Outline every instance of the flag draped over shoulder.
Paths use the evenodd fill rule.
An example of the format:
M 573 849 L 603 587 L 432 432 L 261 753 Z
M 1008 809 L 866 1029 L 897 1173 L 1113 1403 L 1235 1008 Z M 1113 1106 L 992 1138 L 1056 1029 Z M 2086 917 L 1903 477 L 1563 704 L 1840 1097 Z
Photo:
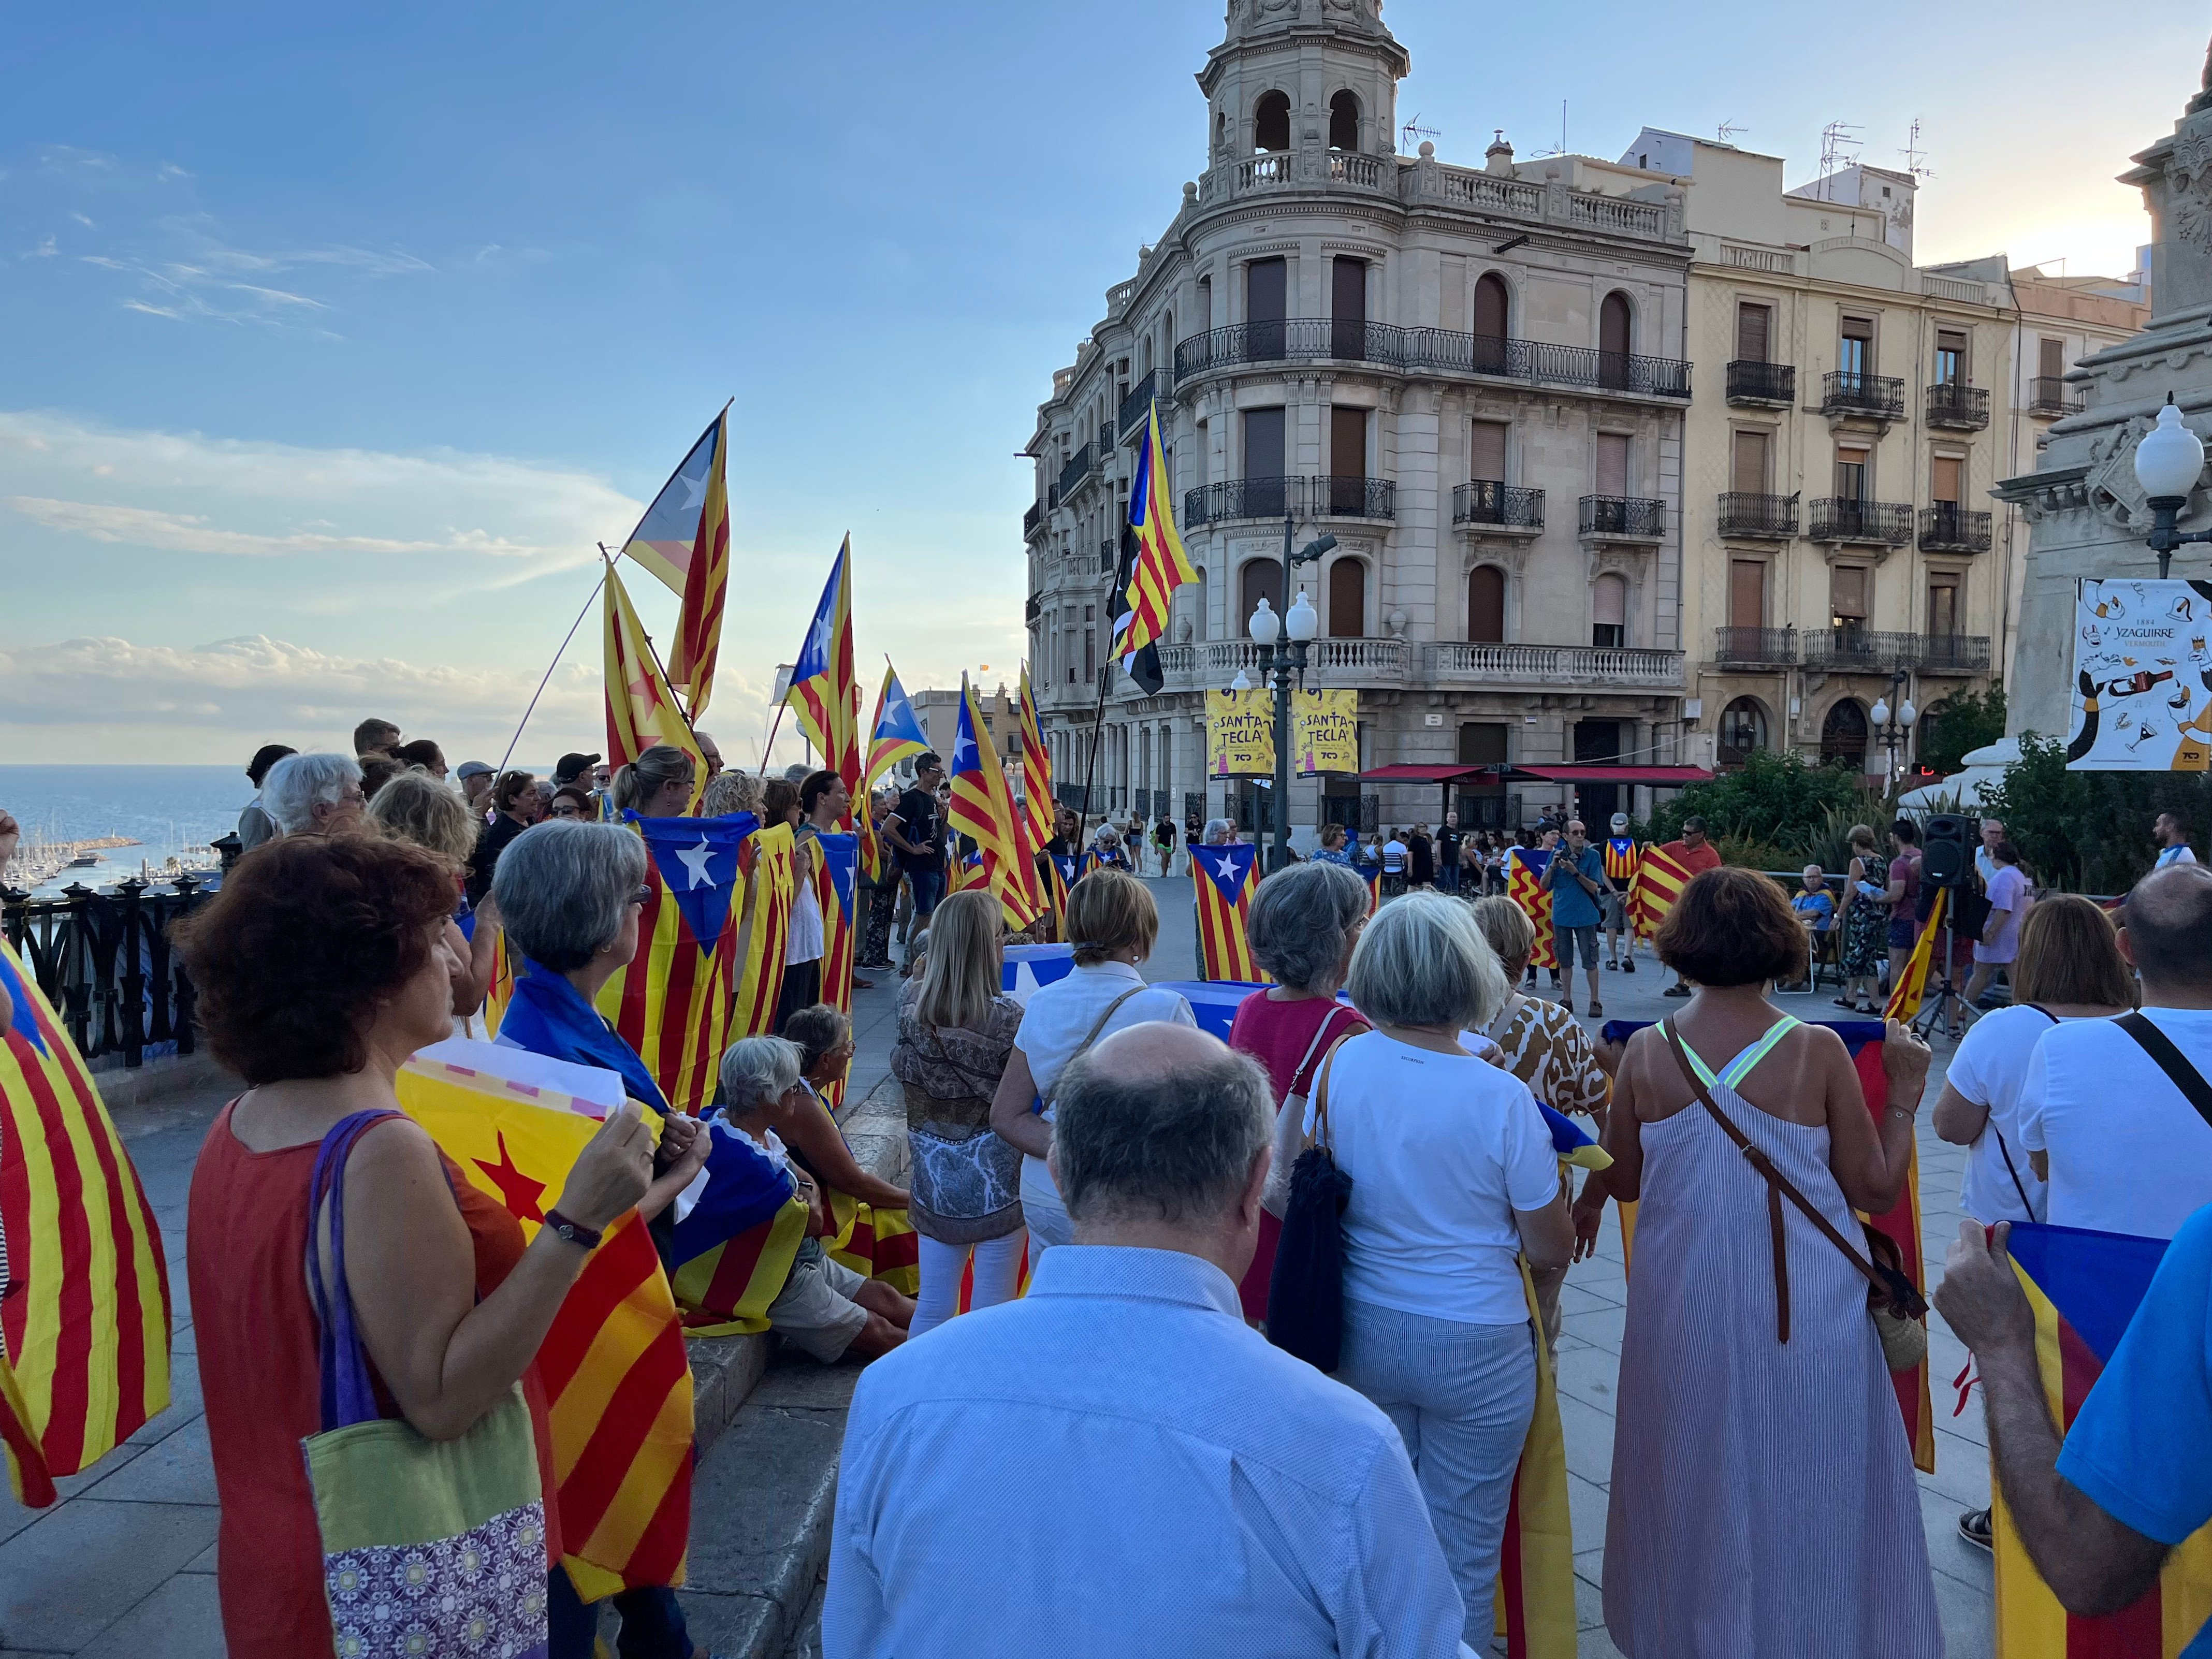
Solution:
M 768 1329 L 768 1309 L 783 1288 L 811 1218 L 809 1208 L 790 1180 L 717 1116 L 707 1127 L 713 1139 L 705 1170 L 708 1180 L 702 1191 L 689 1189 L 672 1204 L 663 1235 L 667 1258 L 677 1264 L 671 1280 L 686 1328 L 701 1336 L 755 1333 Z
M 2166 1249 L 2166 1241 L 2056 1226 L 2014 1223 L 2009 1230 L 2008 1252 L 2034 1315 L 2038 1365 L 2045 1400 L 2063 1436 L 2071 1425 L 2134 1316 Z M 2157 1582 L 2131 1606 L 2101 1618 L 2078 1617 L 2065 1611 L 2036 1571 L 1999 1492 L 1993 1500 L 1996 1651 L 2001 1659 L 2162 1659 L 2187 1647 L 2212 1610 L 2212 1526 L 2182 1540 L 2169 1556 Z
M 1885 1018 L 1910 1022 L 1920 1011 L 1929 975 L 1933 950 L 1948 897 L 1948 890 L 1938 890 L 1927 921 L 1922 926 L 1914 947 L 1893 989 L 1884 1012 Z
M 709 702 L 720 635 L 728 574 L 730 520 L 726 488 L 727 406 L 708 433 L 714 449 L 691 554 L 685 574 L 678 632 L 670 662 L 670 679 L 687 690 L 690 718 L 696 723 Z
M 1637 935 L 1648 938 L 1654 935 L 1691 878 L 1691 872 L 1660 844 L 1649 844 L 1644 848 L 1630 888 L 1627 902 L 1629 916 Z
M 1253 962 L 1246 927 L 1250 900 L 1259 884 L 1259 849 L 1255 845 L 1237 842 L 1224 845 L 1193 847 L 1190 851 L 1204 978 L 1272 983 Z
M 769 1034 L 781 994 L 796 878 L 793 833 L 788 825 L 779 824 L 757 831 L 745 844 L 744 865 L 745 895 L 737 955 L 738 978 L 726 1038 Z
M 1536 933 L 1529 966 L 1556 969 L 1557 963 L 1549 895 L 1542 890 L 1541 882 L 1552 854 L 1540 849 L 1516 848 L 1508 854 L 1507 894 L 1527 916 Z
M 640 942 L 636 956 L 601 989 L 597 1006 L 639 1056 L 675 1109 L 697 1114 L 712 1097 L 737 973 L 744 847 L 757 830 L 759 820 L 749 812 L 714 818 L 647 818 L 631 811 L 623 819 L 639 834 L 647 852 L 647 900 L 640 916 Z
M 693 1423 L 691 1378 L 674 1301 L 648 1230 L 632 1211 L 609 1229 L 564 1299 L 536 1360 L 546 1395 L 566 1564 L 586 1601 L 624 1588 L 683 1583 L 690 1525 Z M 399 1104 L 424 1127 L 471 1183 L 501 1201 L 532 1237 L 598 1124 L 586 1107 L 565 1096 L 419 1056 L 403 1066 L 396 1081 Z
M 605 692 L 609 764 L 617 768 L 632 763 L 647 748 L 661 743 L 676 748 L 690 757 L 695 782 L 694 805 L 703 789 L 708 771 L 698 744 L 652 653 L 651 647 L 617 570 L 609 566 L 604 585 Z
M 793 668 L 786 701 L 820 754 L 822 769 L 838 774 L 856 800 L 862 797 L 862 763 L 857 729 L 858 696 L 853 650 L 850 595 L 850 536 L 842 543 Z
M 1156 403 L 1148 410 L 1146 435 L 1139 451 L 1127 506 L 1127 523 L 1137 544 L 1125 594 L 1127 610 L 1116 625 L 1115 652 L 1127 662 L 1167 636 L 1172 592 L 1177 587 L 1197 578 L 1177 534 L 1171 506 L 1172 485 L 1165 459 Z
M 12 1004 L 11 1021 L 0 1030 L 0 1434 L 12 1489 L 18 1501 L 37 1509 L 55 1501 L 54 1480 L 83 1471 L 170 1404 L 170 1300 L 161 1233 L 128 1155 L 82 1060 L 20 959 L 0 940 L 0 986 Z
M 1035 867 L 1024 857 L 1015 828 L 1016 807 L 988 726 L 977 709 L 974 689 L 963 678 L 950 769 L 952 795 L 946 821 L 952 830 L 974 841 L 981 862 L 981 882 L 999 896 L 1009 928 L 1026 928 L 1037 914 Z

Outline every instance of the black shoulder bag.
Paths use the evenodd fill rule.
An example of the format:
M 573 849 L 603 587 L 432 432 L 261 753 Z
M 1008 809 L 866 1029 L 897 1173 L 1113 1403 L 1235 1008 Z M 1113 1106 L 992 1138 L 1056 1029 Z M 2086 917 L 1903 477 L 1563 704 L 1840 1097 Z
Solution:
M 2118 1017 L 2114 1023 L 2138 1043 L 2203 1119 L 2212 1127 L 2212 1085 L 2155 1024 L 2136 1010 Z
M 1300 1152 L 1293 1165 L 1267 1297 L 1267 1334 L 1269 1342 L 1328 1374 L 1340 1364 L 1342 1334 L 1342 1218 L 1352 1186 L 1352 1179 L 1335 1164 L 1329 1146 L 1328 1085 L 1334 1054 L 1346 1038 L 1340 1038 L 1323 1061 L 1315 1088 L 1316 1126 L 1314 1143 Z

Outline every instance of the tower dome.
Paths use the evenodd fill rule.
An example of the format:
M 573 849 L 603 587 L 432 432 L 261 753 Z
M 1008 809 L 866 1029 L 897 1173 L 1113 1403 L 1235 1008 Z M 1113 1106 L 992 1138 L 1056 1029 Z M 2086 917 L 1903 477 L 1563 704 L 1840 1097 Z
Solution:
M 1409 68 L 1410 58 L 1382 21 L 1380 0 L 1230 0 L 1223 40 L 1196 78 L 1209 103 L 1210 155 L 1216 164 L 1249 155 L 1308 149 L 1387 154 L 1394 150 L 1395 86 Z

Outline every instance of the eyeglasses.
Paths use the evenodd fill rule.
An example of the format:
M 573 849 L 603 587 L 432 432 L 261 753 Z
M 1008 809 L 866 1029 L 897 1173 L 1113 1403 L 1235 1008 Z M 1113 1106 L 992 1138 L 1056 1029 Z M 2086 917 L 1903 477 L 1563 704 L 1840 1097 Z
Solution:
M 551 816 L 567 818 L 578 818 L 581 817 L 580 811 L 573 801 L 563 800 L 555 804 L 551 809 Z
M 642 908 L 650 901 L 653 891 L 649 884 L 641 884 L 635 890 L 629 899 L 629 903 L 633 907 Z

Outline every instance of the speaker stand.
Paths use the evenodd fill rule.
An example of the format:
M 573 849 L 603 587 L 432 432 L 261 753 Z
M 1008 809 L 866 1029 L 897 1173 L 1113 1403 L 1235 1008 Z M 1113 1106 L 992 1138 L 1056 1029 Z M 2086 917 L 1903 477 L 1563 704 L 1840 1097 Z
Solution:
M 1931 1041 L 1936 1025 L 1946 1023 L 1942 1018 L 1946 1004 L 1955 1005 L 1957 1013 L 1953 1022 L 1963 1030 L 1974 1017 L 1951 972 L 1955 945 L 1952 906 L 1947 905 L 1942 930 L 1943 945 L 1941 965 L 1934 973 L 1934 984 L 1923 988 L 1922 1009 L 1911 1023 L 1911 1029 L 1924 1041 Z

